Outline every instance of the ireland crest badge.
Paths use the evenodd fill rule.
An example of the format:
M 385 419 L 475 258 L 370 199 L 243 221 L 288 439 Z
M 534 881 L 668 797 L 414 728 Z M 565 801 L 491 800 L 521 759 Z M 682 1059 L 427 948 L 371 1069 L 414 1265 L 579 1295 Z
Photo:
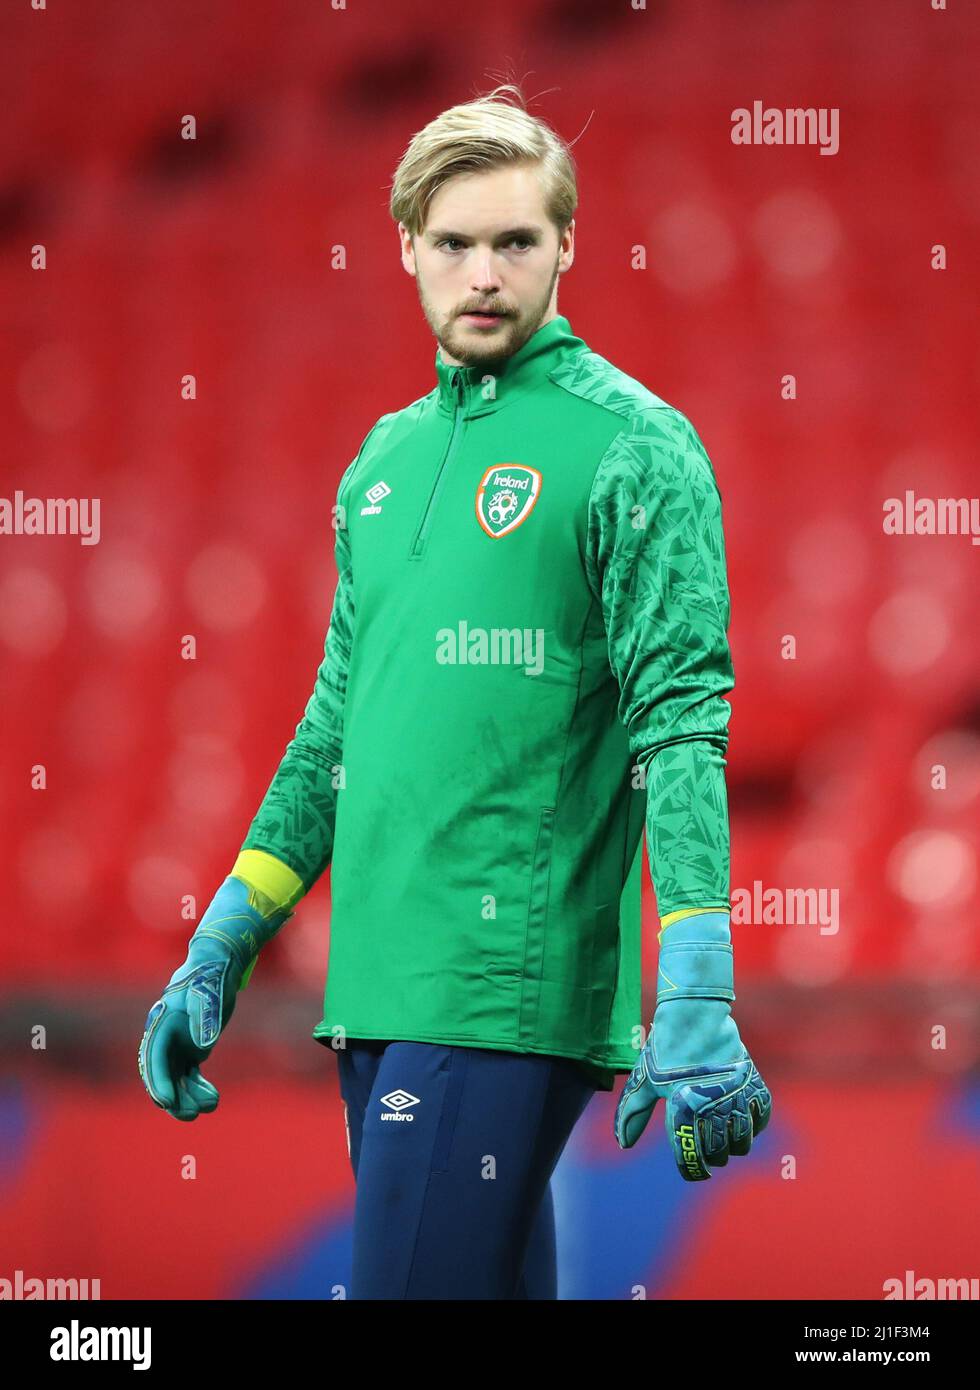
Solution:
M 494 540 L 510 533 L 525 521 L 533 509 L 540 491 L 541 473 L 534 467 L 513 463 L 491 465 L 483 475 L 476 494 L 476 514 L 480 527 Z

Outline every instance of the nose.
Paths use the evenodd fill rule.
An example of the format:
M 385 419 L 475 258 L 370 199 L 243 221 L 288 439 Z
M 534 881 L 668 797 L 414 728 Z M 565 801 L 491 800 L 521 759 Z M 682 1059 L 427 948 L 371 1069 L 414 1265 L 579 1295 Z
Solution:
M 488 248 L 477 255 L 474 259 L 471 287 L 475 292 L 485 295 L 499 290 L 501 285 L 500 277 L 494 267 L 494 260 L 492 251 Z

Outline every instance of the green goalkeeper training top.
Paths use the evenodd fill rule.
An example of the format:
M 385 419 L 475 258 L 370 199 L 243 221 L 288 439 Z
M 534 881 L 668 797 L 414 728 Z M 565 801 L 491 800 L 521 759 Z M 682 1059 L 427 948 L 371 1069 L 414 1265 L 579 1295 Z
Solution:
M 720 499 L 709 458 L 687 418 L 587 346 L 559 314 L 493 371 L 447 365 L 436 350 L 436 387 L 424 397 L 378 420 L 340 481 L 335 517 L 338 582 L 323 658 L 308 705 L 242 845 L 283 860 L 309 888 L 330 863 L 332 906 L 324 1012 L 314 1037 L 403 1039 L 565 1056 L 600 1069 L 605 1087 L 635 1064 L 640 1026 L 640 866 L 644 822 L 660 915 L 686 908 L 729 908 L 729 839 L 724 774 L 732 667 L 727 635 L 729 608 Z

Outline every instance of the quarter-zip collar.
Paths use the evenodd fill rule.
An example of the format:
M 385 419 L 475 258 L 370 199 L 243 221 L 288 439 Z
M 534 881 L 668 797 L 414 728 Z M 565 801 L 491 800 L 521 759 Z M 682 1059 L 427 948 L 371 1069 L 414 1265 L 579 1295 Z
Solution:
M 438 408 L 450 414 L 461 404 L 465 417 L 472 417 L 492 412 L 543 380 L 567 353 L 588 348 L 586 344 L 573 333 L 566 317 L 558 315 L 537 330 L 516 353 L 494 366 L 454 366 L 444 363 L 438 346 L 435 354 Z

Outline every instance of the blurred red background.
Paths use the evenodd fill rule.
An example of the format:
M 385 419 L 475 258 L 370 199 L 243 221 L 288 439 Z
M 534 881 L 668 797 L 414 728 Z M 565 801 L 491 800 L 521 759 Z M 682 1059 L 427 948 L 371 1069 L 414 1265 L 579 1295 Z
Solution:
M 400 261 L 386 190 L 409 137 L 441 110 L 516 74 L 538 113 L 573 143 L 579 178 L 575 268 L 562 281 L 558 307 L 581 338 L 691 418 L 713 461 L 724 503 L 736 678 L 728 767 L 733 843 L 732 887 L 839 891 L 839 926 L 736 924 L 737 1019 L 775 1098 L 774 1121 L 754 1152 L 693 1193 L 672 1172 L 660 1123 L 626 1156 L 611 1137 L 612 1096 L 595 1098 L 556 1175 L 564 1295 L 696 1297 L 879 1297 L 887 1277 L 977 1275 L 978 1078 L 979 549 L 968 535 L 885 535 L 882 506 L 889 497 L 968 498 L 976 489 L 980 187 L 977 10 L 908 0 L 840 8 L 815 3 L 549 3 L 445 4 L 183 3 L 106 3 L 4 11 L 0 63 L 6 99 L 0 172 L 2 495 L 100 498 L 102 539 L 0 535 L 5 930 L 0 935 L 0 1271 L 103 1277 L 103 1297 L 329 1296 L 345 1283 L 352 1193 L 333 1058 L 313 1041 L 328 948 L 329 874 L 269 949 L 208 1073 L 224 1092 L 217 1114 L 180 1131 L 145 1098 L 134 1061 L 146 1010 L 181 959 L 190 930 L 179 901 L 192 893 L 202 911 L 229 868 L 313 686 L 335 585 L 330 511 L 340 475 L 372 423 L 433 387 L 435 345 Z M 731 113 L 759 99 L 768 107 L 839 107 L 840 149 L 732 145 Z M 188 1216 L 208 1230 L 209 1263 L 181 1260 Z M 649 1011 L 657 913 L 647 881 Z M 187 1146 L 200 1158 L 196 1183 L 177 1176 Z M 640 1209 L 639 1229 L 618 1233 L 613 1212 Z M 666 1259 L 683 1220 L 691 1257 Z M 184 635 L 196 636 L 197 660 L 180 658 Z

